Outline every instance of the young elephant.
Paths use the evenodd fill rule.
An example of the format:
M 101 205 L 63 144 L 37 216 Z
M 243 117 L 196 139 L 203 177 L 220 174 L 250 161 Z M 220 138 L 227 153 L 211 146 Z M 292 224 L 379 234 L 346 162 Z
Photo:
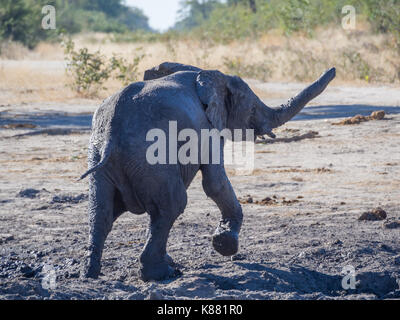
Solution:
M 89 200 L 89 243 L 88 256 L 84 272 L 85 277 L 98 277 L 101 268 L 100 264 L 104 243 L 114 221 L 123 213 L 127 211 L 137 214 L 148 213 L 150 217 L 150 225 L 147 242 L 140 257 L 141 266 L 139 272 L 143 280 L 160 280 L 177 275 L 179 271 L 174 268 L 173 262 L 166 251 L 168 236 L 174 221 L 184 210 L 187 203 L 187 189 L 198 171 L 202 171 L 202 183 L 204 191 L 218 206 L 222 214 L 222 218 L 213 236 L 212 244 L 216 251 L 226 256 L 235 254 L 238 250 L 238 236 L 242 222 L 242 210 L 224 169 L 222 150 L 219 155 L 221 162 L 217 164 L 212 162 L 151 164 L 146 160 L 146 151 L 153 142 L 147 141 L 146 136 L 151 129 L 157 128 L 169 133 L 169 121 L 176 121 L 178 133 L 183 129 L 192 129 L 200 136 L 201 129 L 254 129 L 255 135 L 267 135 L 274 137 L 272 129 L 282 125 L 293 117 L 312 99 L 321 93 L 335 76 L 335 68 L 330 69 L 321 78 L 285 104 L 275 109 L 269 108 L 256 96 L 245 82 L 239 77 L 226 75 L 218 71 L 202 70 L 195 67 L 172 63 L 164 63 L 145 72 L 145 81 L 132 84 L 105 100 L 94 114 L 88 156 L 89 169 L 81 178 L 90 175 Z M 177 140 L 177 147 L 185 143 Z

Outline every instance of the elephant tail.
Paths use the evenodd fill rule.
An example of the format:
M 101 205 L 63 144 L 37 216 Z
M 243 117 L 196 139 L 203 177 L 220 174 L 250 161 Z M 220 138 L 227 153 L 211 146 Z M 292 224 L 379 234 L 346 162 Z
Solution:
M 96 171 L 104 166 L 107 162 L 112 152 L 112 145 L 111 140 L 109 140 L 105 148 L 100 161 L 97 165 L 93 167 L 84 173 L 78 180 L 79 181 L 85 178 L 90 174 Z

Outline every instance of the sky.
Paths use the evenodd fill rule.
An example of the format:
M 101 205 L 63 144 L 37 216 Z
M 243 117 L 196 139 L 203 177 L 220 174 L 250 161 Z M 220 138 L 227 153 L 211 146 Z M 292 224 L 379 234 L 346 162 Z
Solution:
M 173 26 L 177 19 L 177 12 L 179 8 L 179 4 L 180 0 L 126 0 L 125 3 L 130 6 L 134 6 L 142 9 L 145 15 L 149 17 L 149 25 L 154 29 L 160 31 L 164 31 Z

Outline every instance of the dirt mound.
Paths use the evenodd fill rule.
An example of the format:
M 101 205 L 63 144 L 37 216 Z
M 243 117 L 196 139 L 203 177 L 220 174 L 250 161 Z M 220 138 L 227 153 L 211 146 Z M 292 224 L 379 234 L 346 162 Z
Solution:
M 355 116 L 341 121 L 336 123 L 332 123 L 332 125 L 348 125 L 359 124 L 362 122 L 364 122 L 372 120 L 382 120 L 385 116 L 385 112 L 382 110 L 378 111 L 372 112 L 370 116 L 366 116 L 358 115 Z
M 27 189 L 21 190 L 17 195 L 18 197 L 29 198 L 36 198 L 37 196 L 40 192 L 40 190 L 32 189 L 33 188 L 29 188 Z
M 385 212 L 382 208 L 378 207 L 379 208 L 376 208 L 371 211 L 364 212 L 359 218 L 358 220 L 363 221 L 375 221 L 382 220 L 386 219 L 387 215 L 386 210 Z
M 311 139 L 319 137 L 319 132 L 315 131 L 308 131 L 307 133 L 293 136 L 292 137 L 288 137 L 271 139 L 256 140 L 255 144 L 269 144 L 281 142 L 287 143 L 300 141 L 306 139 Z
M 68 203 L 75 204 L 88 200 L 88 195 L 81 193 L 83 194 L 75 195 L 77 196 L 66 194 L 68 195 L 58 195 L 54 196 L 51 202 L 51 204 L 58 203 Z
M 385 222 L 383 225 L 384 228 L 389 229 L 395 229 L 400 228 L 400 221 L 392 221 L 388 222 Z
M 298 195 L 297 199 L 287 199 L 284 197 L 280 198 L 280 199 L 275 195 L 271 197 L 266 197 L 260 200 L 254 200 L 252 196 L 250 195 L 246 195 L 248 196 L 238 198 L 239 202 L 242 204 L 253 204 L 253 203 L 258 205 L 267 206 L 280 205 L 278 204 L 285 205 L 290 205 L 296 203 L 298 203 L 303 197 Z

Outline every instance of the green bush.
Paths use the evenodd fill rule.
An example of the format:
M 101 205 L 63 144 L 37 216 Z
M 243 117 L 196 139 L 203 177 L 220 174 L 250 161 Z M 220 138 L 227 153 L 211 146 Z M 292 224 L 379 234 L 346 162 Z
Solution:
M 127 85 L 132 82 L 136 81 L 138 78 L 138 66 L 146 54 L 140 54 L 141 48 L 137 48 L 137 53 L 134 57 L 132 63 L 127 62 L 125 58 L 114 56 L 110 59 L 111 69 L 116 72 L 114 74 L 114 78 L 122 82 L 123 85 Z
M 393 35 L 396 47 L 400 50 L 400 0 L 386 0 L 382 1 L 370 0 L 365 0 L 366 11 L 369 21 L 373 27 L 374 31 L 378 33 L 389 33 Z
M 0 39 L 16 41 L 21 43 L 30 48 L 33 48 L 40 40 L 45 39 L 51 35 L 51 31 L 41 29 L 41 21 L 42 17 L 40 4 L 36 1 L 20 0 L 1 0 L 0 9 Z
M 87 48 L 82 48 L 75 52 L 74 46 L 74 42 L 69 39 L 63 43 L 65 50 L 67 65 L 67 72 L 71 74 L 73 78 L 72 88 L 79 93 L 96 93 L 104 82 L 109 78 L 113 68 L 106 64 L 105 58 L 98 51 L 94 53 L 89 53 Z
M 63 44 L 65 52 L 65 59 L 67 63 L 67 72 L 72 76 L 73 80 L 71 85 L 72 89 L 79 93 L 86 95 L 96 95 L 100 89 L 107 89 L 103 85 L 111 77 L 120 81 L 124 86 L 136 80 L 137 80 L 138 66 L 145 55 L 138 53 L 134 56 L 133 60 L 130 64 L 124 59 L 114 54 L 110 60 L 107 60 L 98 50 L 94 53 L 90 53 L 87 48 L 82 48 L 76 51 L 74 42 L 69 37 L 68 39 L 64 39 Z
M 141 10 L 125 6 L 122 0 L 82 0 L 76 1 L 54 0 L 0 0 L 0 40 L 10 40 L 19 42 L 30 48 L 34 48 L 39 41 L 56 39 L 59 30 L 63 30 L 66 33 L 71 34 L 83 31 L 108 32 L 114 32 L 121 33 L 129 31 L 143 30 L 152 31 L 148 24 L 148 19 Z M 41 10 L 44 5 L 51 5 L 55 7 L 56 11 L 56 30 L 43 30 L 41 24 L 42 19 L 44 16 Z
M 239 76 L 244 78 L 248 77 L 253 78 L 264 81 L 267 81 L 271 74 L 271 70 L 267 63 L 259 63 L 247 64 L 243 62 L 240 58 L 236 58 L 232 59 L 224 56 L 224 68 L 227 73 Z
M 345 5 L 351 5 L 355 7 L 358 21 L 366 18 L 371 24 L 376 32 L 393 34 L 399 47 L 400 39 L 400 0 L 284 0 L 255 0 L 256 7 L 252 8 L 249 0 L 229 0 L 218 4 L 210 0 L 213 4 L 205 17 L 201 15 L 199 1 L 186 1 L 190 9 L 183 19 L 184 23 L 177 23 L 177 30 L 202 39 L 211 39 L 216 42 L 229 42 L 239 39 L 257 37 L 274 28 L 278 28 L 288 35 L 296 31 L 304 31 L 307 35 L 312 35 L 316 27 L 334 23 L 340 27 L 343 16 L 342 9 Z

